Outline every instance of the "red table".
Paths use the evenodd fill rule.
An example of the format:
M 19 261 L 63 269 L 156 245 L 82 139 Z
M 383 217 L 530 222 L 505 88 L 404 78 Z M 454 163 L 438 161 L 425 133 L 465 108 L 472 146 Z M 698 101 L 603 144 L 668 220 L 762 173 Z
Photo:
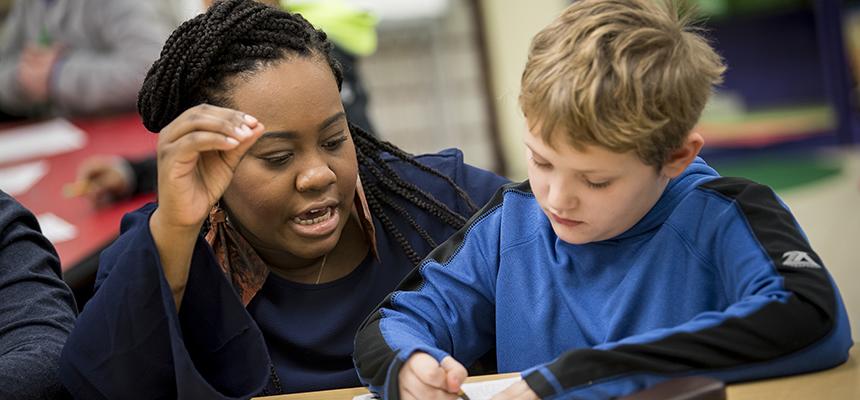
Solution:
M 75 267 L 89 259 L 93 259 L 99 251 L 112 241 L 118 235 L 120 221 L 123 215 L 154 199 L 154 195 L 144 195 L 101 209 L 96 209 L 84 198 L 67 198 L 63 196 L 62 189 L 64 185 L 75 180 L 78 165 L 89 156 L 113 154 L 135 158 L 155 153 L 157 135 L 147 132 L 136 113 L 114 117 L 88 120 L 72 120 L 71 122 L 86 133 L 87 141 L 84 148 L 74 151 L 41 158 L 49 164 L 47 174 L 28 191 L 15 198 L 37 215 L 51 212 L 76 227 L 79 234 L 74 239 L 54 244 L 59 254 L 64 272 L 68 280 L 70 274 L 79 276 L 86 271 L 75 271 Z M 6 167 L 34 161 L 30 159 L 0 165 Z M 85 274 L 90 275 L 96 270 L 92 269 Z M 76 286 L 70 281 L 70 286 Z

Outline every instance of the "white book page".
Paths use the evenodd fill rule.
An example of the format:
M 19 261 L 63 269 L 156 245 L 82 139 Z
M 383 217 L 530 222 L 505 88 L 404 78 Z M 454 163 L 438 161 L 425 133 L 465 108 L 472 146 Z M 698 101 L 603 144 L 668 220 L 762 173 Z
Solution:
M 48 239 L 54 244 L 71 240 L 77 237 L 78 231 L 76 227 L 68 222 L 52 213 L 48 212 L 36 216 L 43 234 Z
M 462 385 L 462 389 L 469 398 L 471 400 L 489 400 L 494 395 L 503 391 L 513 384 L 521 380 L 521 377 L 509 378 L 489 381 L 470 383 L 466 383 Z
M 501 392 L 506 389 L 511 385 L 521 380 L 521 377 L 512 377 L 514 378 L 509 378 L 482 382 L 466 383 L 462 385 L 462 389 L 469 398 L 471 400 L 489 400 L 496 394 Z M 352 400 L 371 400 L 378 398 L 371 394 L 364 394 L 366 395 L 356 396 Z
M 13 197 L 21 195 L 25 193 L 36 183 L 48 173 L 48 163 L 44 161 L 37 161 L 5 168 L 0 168 L 0 189 Z
M 64 153 L 82 148 L 86 143 L 86 134 L 78 128 L 66 120 L 60 118 L 47 121 L 4 130 L 0 130 L 0 164 L 29 159 L 45 157 L 56 154 Z

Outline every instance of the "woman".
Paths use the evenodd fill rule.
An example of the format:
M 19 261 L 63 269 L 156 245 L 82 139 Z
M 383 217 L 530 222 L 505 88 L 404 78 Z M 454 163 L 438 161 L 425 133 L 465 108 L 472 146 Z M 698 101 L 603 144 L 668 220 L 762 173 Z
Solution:
M 78 398 L 245 398 L 262 393 L 296 392 L 359 385 L 351 360 L 353 334 L 363 319 L 427 252 L 450 236 L 505 180 L 493 174 L 464 165 L 458 151 L 415 157 L 348 124 L 338 92 L 342 76 L 324 32 L 314 30 L 303 18 L 247 0 L 217 2 L 208 12 L 180 26 L 167 42 L 161 56 L 149 72 L 140 95 L 139 110 L 148 129 L 160 133 L 158 148 L 158 205 L 147 206 L 123 219 L 121 237 L 102 254 L 96 294 L 83 312 L 62 356 L 61 373 L 64 384 Z

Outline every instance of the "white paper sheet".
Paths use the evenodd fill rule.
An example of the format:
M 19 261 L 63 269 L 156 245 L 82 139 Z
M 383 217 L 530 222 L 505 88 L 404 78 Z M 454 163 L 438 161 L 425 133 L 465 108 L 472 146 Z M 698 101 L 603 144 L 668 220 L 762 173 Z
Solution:
M 469 396 L 470 400 L 490 400 L 492 396 L 504 390 L 521 379 L 521 377 L 510 378 L 481 382 L 467 383 L 462 385 L 463 391 Z M 365 394 L 367 395 L 355 396 L 352 400 L 372 400 L 377 398 L 371 394 Z
M 48 169 L 48 163 L 44 161 L 38 161 L 5 168 L 0 168 L 0 189 L 12 196 L 18 196 L 25 193 L 47 173 Z
M 508 387 L 521 379 L 521 377 L 515 377 L 483 382 L 469 383 L 462 384 L 462 390 L 469 396 L 470 400 L 488 400 L 496 394 L 508 388 Z
M 55 244 L 73 239 L 77 237 L 78 231 L 76 227 L 52 213 L 48 212 L 36 216 L 43 234 L 53 243 Z
M 0 164 L 16 161 L 48 156 L 76 150 L 82 148 L 86 142 L 86 134 L 71 123 L 63 119 L 55 119 L 47 121 L 23 126 L 0 131 Z

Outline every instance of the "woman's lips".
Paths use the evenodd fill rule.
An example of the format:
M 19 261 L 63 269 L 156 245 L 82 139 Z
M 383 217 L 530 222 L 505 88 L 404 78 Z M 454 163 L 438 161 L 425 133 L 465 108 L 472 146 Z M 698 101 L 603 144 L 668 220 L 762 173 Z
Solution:
M 335 230 L 339 223 L 340 215 L 338 208 L 330 206 L 320 209 L 310 210 L 302 215 L 294 217 L 291 221 L 293 229 L 301 236 L 316 237 L 325 236 L 330 234 Z

